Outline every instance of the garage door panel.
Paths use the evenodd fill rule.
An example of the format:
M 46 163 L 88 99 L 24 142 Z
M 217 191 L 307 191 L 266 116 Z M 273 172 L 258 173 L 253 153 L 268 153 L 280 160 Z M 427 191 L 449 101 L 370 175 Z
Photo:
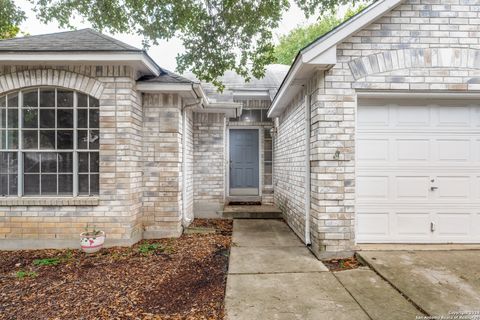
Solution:
M 451 107 L 447 106 L 441 106 L 433 109 L 437 111 L 436 112 L 438 117 L 438 126 L 445 127 L 456 127 L 460 126 L 465 127 L 470 127 L 470 111 L 469 107 L 465 107 L 455 106 Z
M 433 100 L 422 106 L 420 102 L 411 100 L 413 104 L 407 106 L 408 100 L 402 101 L 402 105 L 384 101 L 384 107 L 378 101 L 365 108 L 360 100 L 358 112 L 359 123 L 357 129 L 356 160 L 356 192 L 357 236 L 358 242 L 480 242 L 480 107 L 459 101 L 437 101 Z M 430 231 L 433 223 L 434 231 Z
M 469 160 L 471 152 L 470 149 L 470 140 L 464 139 L 441 139 L 436 142 L 438 150 L 438 161 L 460 161 L 464 162 Z
M 430 107 L 422 106 L 404 106 L 400 108 L 395 108 L 396 112 L 395 111 L 396 117 L 395 122 L 397 126 L 402 127 L 408 126 L 412 126 L 416 127 L 420 126 L 422 127 L 429 126 L 431 122 L 430 119 Z
M 435 193 L 439 200 L 468 200 L 470 197 L 470 176 L 457 177 L 459 176 L 438 176 L 434 184 L 439 187 Z
M 389 141 L 386 139 L 358 139 L 357 142 L 359 153 L 358 151 L 357 157 L 359 160 L 378 161 L 388 161 L 389 145 Z
M 388 200 L 388 187 L 389 185 L 387 176 L 357 176 L 357 185 L 358 189 L 357 196 L 359 200 L 367 200 L 371 199 L 382 200 Z
M 429 212 L 396 212 L 396 233 L 399 239 L 406 238 L 413 238 L 411 237 L 427 239 L 431 238 L 431 234 L 429 224 L 431 220 Z
M 390 233 L 389 228 L 389 213 L 386 211 L 379 211 L 375 212 L 371 211 L 369 212 L 358 212 L 357 214 L 359 218 L 357 222 L 357 229 L 360 236 L 366 239 L 371 238 L 382 239 L 386 239 Z
M 366 106 L 362 108 L 362 113 L 358 115 L 357 121 L 358 125 L 366 127 L 388 127 L 390 122 L 389 112 L 389 108 L 384 108 L 376 106 Z
M 429 196 L 430 176 L 396 176 L 396 200 L 428 200 Z
M 467 212 L 461 212 L 456 211 L 452 212 L 438 212 L 436 215 L 436 229 L 434 235 L 439 239 L 446 238 L 447 240 L 456 237 L 464 238 L 468 238 L 470 234 L 470 224 L 471 214 Z
M 416 139 L 410 138 L 412 139 L 399 139 L 395 140 L 396 152 L 396 159 L 400 161 L 429 161 L 430 140 L 421 139 Z

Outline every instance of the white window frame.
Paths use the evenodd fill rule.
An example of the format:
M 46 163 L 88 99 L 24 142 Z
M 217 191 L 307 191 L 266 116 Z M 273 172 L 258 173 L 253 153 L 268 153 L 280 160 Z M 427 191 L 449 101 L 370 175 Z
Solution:
M 8 95 L 13 94 L 17 94 L 18 106 L 17 104 L 18 118 L 17 129 L 18 149 L 0 149 L 0 152 L 17 152 L 17 198 L 42 197 L 65 197 L 69 198 L 74 197 L 95 197 L 99 196 L 100 190 L 98 190 L 98 194 L 91 194 L 90 187 L 90 157 L 88 162 L 89 190 L 88 194 L 84 195 L 79 195 L 78 186 L 79 181 L 78 154 L 80 152 L 88 153 L 97 152 L 99 155 L 100 149 L 78 149 L 78 128 L 77 124 L 78 116 L 78 92 L 87 95 L 87 135 L 89 138 L 91 130 L 96 130 L 100 131 L 100 124 L 98 124 L 98 128 L 90 129 L 90 110 L 95 110 L 90 108 L 90 95 L 78 91 L 73 89 L 54 86 L 34 86 L 13 91 L 2 94 L 7 97 L 7 111 L 8 109 Z M 72 184 L 72 194 L 42 195 L 43 194 L 29 195 L 24 195 L 24 175 L 25 175 L 23 163 L 25 153 L 72 153 Z M 54 149 L 41 149 L 40 140 L 40 132 L 42 128 L 40 126 L 40 93 L 43 88 L 51 89 L 55 90 L 55 106 L 47 109 L 55 109 L 55 126 L 47 129 L 53 129 L 57 131 L 58 90 L 64 90 L 73 92 L 73 104 L 72 108 L 73 112 L 73 149 L 58 149 L 57 142 Z M 38 112 L 37 117 L 37 129 L 38 135 L 37 137 L 38 149 L 24 149 L 23 144 L 23 130 L 28 129 L 23 127 L 23 109 L 24 91 L 37 90 L 37 98 L 38 103 L 37 108 Z M 6 132 L 9 132 L 8 121 L 8 114 L 7 112 L 6 125 Z M 10 198 L 15 197 L 14 195 L 7 195 L 2 198 Z M 57 194 L 58 192 L 58 178 L 57 180 Z M 87 147 L 89 147 L 89 141 L 87 141 Z M 38 178 L 41 179 L 41 173 Z M 57 169 L 57 177 L 58 175 L 58 167 Z M 98 189 L 101 189 L 99 184 Z M 91 97 L 97 100 L 97 98 Z

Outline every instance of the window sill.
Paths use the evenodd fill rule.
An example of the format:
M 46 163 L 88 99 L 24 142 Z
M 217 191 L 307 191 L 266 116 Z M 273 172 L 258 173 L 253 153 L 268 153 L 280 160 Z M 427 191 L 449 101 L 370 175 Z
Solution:
M 66 198 L 58 197 L 8 197 L 0 198 L 0 206 L 95 206 L 99 205 L 99 197 L 64 197 Z

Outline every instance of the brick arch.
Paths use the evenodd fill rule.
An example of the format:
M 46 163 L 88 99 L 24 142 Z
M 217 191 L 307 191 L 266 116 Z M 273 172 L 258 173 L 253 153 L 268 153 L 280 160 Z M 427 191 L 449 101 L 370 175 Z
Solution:
M 411 68 L 457 68 L 480 69 L 480 50 L 476 49 L 464 48 L 411 48 L 407 49 L 392 50 L 374 54 L 352 60 L 348 64 L 353 76 L 356 81 L 371 75 L 397 70 Z
M 103 91 L 104 87 L 103 83 L 95 79 L 76 73 L 64 70 L 44 69 L 38 69 L 34 70 L 26 70 L 8 74 L 0 75 L 0 93 L 21 89 L 26 87 L 39 86 L 57 86 L 77 90 L 99 99 Z

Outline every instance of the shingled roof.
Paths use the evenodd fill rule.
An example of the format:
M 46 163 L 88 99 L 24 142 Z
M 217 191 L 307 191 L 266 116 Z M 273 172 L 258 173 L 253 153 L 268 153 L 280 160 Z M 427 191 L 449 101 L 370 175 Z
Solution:
M 138 81 L 151 83 L 191 83 L 195 82 L 186 78 L 163 68 L 160 68 L 160 74 L 157 76 L 145 76 L 139 79 L 138 80 Z
M 79 30 L 48 34 L 28 36 L 3 40 L 0 41 L 0 52 L 93 52 L 97 51 L 108 52 L 143 52 L 143 50 L 132 46 L 88 28 Z

